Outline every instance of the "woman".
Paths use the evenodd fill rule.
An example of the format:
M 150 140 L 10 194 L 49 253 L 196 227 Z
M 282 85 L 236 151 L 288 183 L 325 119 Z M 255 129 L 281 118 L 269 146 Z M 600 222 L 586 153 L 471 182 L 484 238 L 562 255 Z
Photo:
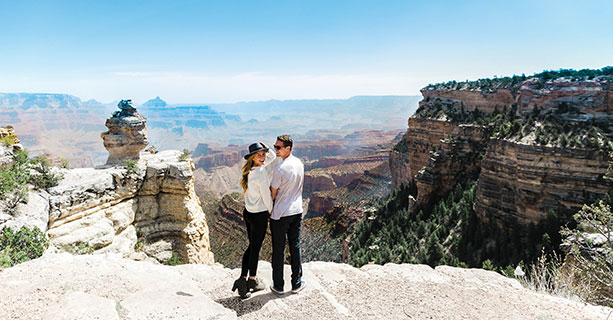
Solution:
M 243 214 L 246 225 L 249 241 L 249 245 L 244 254 L 242 260 L 242 268 L 241 277 L 235 281 L 233 286 L 232 291 L 237 290 L 241 298 L 246 298 L 250 296 L 250 291 L 259 291 L 265 288 L 264 283 L 256 275 L 260 249 L 267 230 L 269 214 L 272 210 L 273 203 L 270 190 L 270 180 L 266 168 L 276 157 L 275 152 L 271 150 L 264 143 L 260 142 L 249 145 L 249 153 L 245 156 L 246 162 L 242 168 L 242 178 L 240 182 L 243 192 L 245 203 L 245 208 Z

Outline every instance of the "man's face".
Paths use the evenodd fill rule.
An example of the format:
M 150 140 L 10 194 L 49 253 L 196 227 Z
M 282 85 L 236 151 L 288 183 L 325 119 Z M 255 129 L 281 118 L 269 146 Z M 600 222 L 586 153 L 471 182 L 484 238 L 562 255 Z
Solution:
M 284 147 L 283 141 L 277 140 L 274 145 L 274 146 L 276 153 L 277 156 L 282 158 L 285 159 L 290 153 L 290 147 Z

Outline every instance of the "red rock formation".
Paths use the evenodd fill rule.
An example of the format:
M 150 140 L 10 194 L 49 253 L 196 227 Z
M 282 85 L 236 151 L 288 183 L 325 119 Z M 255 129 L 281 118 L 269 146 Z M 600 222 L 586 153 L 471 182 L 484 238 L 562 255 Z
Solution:
M 573 81 L 563 78 L 548 81 L 544 83 L 540 80 L 535 78 L 527 80 L 520 87 L 520 94 L 518 98 L 518 105 L 520 114 L 528 114 L 537 106 L 543 111 L 550 109 L 561 111 L 559 107 L 572 108 L 576 108 L 578 112 L 588 114 L 597 118 L 602 117 L 610 117 L 613 113 L 613 82 L 601 77 L 598 77 L 592 80 L 578 81 Z
M 307 197 L 312 193 L 318 191 L 324 191 L 331 190 L 337 187 L 337 185 L 334 180 L 332 176 L 328 173 L 320 172 L 306 172 L 304 178 L 303 191 L 303 196 Z
M 243 158 L 243 156 L 248 152 L 244 151 L 228 151 L 220 153 L 211 154 L 194 159 L 195 164 L 196 168 L 201 168 L 205 170 L 208 170 L 214 167 L 223 166 L 231 167 L 240 162 Z
M 516 96 L 508 89 L 504 88 L 484 91 L 478 90 L 454 90 L 436 89 L 431 87 L 427 87 L 421 90 L 424 99 L 419 103 L 420 107 L 433 102 L 438 99 L 444 103 L 456 105 L 458 107 L 463 106 L 465 110 L 470 111 L 477 109 L 489 113 L 493 112 L 497 108 L 501 111 L 505 106 L 509 107 L 516 102 Z

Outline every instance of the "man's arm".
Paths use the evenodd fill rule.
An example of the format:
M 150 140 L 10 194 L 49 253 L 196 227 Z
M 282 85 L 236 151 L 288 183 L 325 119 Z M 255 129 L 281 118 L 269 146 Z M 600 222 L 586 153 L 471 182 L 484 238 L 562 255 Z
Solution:
M 277 188 L 273 188 L 271 185 L 270 189 L 271 193 L 271 196 L 274 202 L 278 189 Z

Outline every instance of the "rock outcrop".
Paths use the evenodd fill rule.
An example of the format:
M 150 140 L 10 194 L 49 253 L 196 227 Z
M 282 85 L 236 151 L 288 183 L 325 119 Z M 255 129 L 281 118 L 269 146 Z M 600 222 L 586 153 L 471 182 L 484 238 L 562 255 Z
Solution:
M 137 111 L 132 105 L 130 100 L 121 100 L 118 105 L 121 110 L 114 113 L 112 117 L 106 120 L 105 124 L 109 131 L 102 133 L 101 136 L 104 142 L 104 147 L 109 151 L 109 156 L 106 163 L 107 165 L 122 164 L 124 160 L 133 160 L 135 161 L 139 159 L 139 153 L 147 146 L 148 142 L 146 123 L 146 118 Z
M 91 255 L 47 254 L 40 258 L 0 271 L 0 280 L 4 290 L 0 290 L 0 310 L 7 319 L 43 319 L 51 318 L 74 319 L 168 319 L 407 319 L 605 319 L 612 312 L 611 308 L 589 305 L 563 298 L 539 293 L 523 288 L 518 282 L 491 271 L 440 266 L 433 269 L 429 266 L 405 264 L 367 265 L 358 269 L 348 265 L 326 262 L 311 262 L 303 264 L 303 278 L 308 286 L 298 294 L 275 295 L 267 289 L 254 294 L 250 299 L 242 300 L 230 290 L 232 283 L 240 274 L 240 269 L 229 269 L 218 266 L 195 265 L 165 266 L 123 259 L 114 255 Z M 271 268 L 269 263 L 259 261 L 258 273 L 267 284 L 271 284 Z M 285 265 L 286 290 L 290 279 L 290 267 Z
M 592 80 L 576 81 L 566 78 L 560 78 L 545 82 L 537 78 L 529 79 L 521 85 L 517 99 L 518 111 L 521 114 L 530 114 L 537 107 L 542 110 L 546 110 L 550 109 L 557 113 L 564 114 L 566 119 L 572 120 L 599 119 L 603 121 L 610 121 L 613 117 L 613 81 L 606 77 L 597 77 Z M 569 116 L 568 111 L 574 111 Z
M 517 99 L 516 94 L 509 89 L 505 88 L 490 90 L 463 89 L 451 90 L 432 87 L 426 87 L 420 91 L 424 99 L 419 104 L 421 108 L 427 105 L 439 103 L 443 105 L 451 106 L 459 109 L 462 107 L 467 111 L 472 111 L 476 109 L 484 112 L 491 113 L 497 109 L 501 110 L 505 107 L 510 107 Z
M 597 118 L 611 119 L 613 112 L 613 82 L 610 77 L 600 76 L 592 79 L 576 80 L 564 77 L 548 80 L 544 80 L 537 77 L 528 79 L 516 85 L 505 85 L 494 87 L 478 82 L 457 83 L 452 86 L 442 85 L 424 87 L 421 92 L 424 99 L 419 103 L 420 108 L 437 105 L 472 111 L 476 109 L 486 113 L 491 113 L 497 110 L 510 109 L 515 105 L 519 114 L 524 115 L 531 114 L 536 106 L 541 110 L 549 110 L 562 114 L 573 110 L 582 115 L 578 118 L 572 116 L 567 118 L 575 120 Z M 478 86 L 490 87 L 485 89 Z
M 383 152 L 374 155 L 358 157 L 352 157 L 336 158 L 340 163 L 329 167 L 322 168 L 322 167 L 310 170 L 305 173 L 303 191 L 303 196 L 307 197 L 314 192 L 330 190 L 347 185 L 355 179 L 363 175 L 368 170 L 375 168 L 383 163 L 388 162 L 388 156 L 387 152 Z M 329 163 L 336 163 L 329 161 L 325 161 Z
M 572 123 L 598 125 L 605 134 L 598 139 L 611 138 L 613 113 L 613 79 L 607 75 L 589 79 L 574 80 L 567 77 L 548 80 L 536 77 L 515 82 L 515 77 L 511 80 L 481 80 L 473 82 L 433 85 L 422 89 L 423 100 L 417 113 L 409 119 L 406 137 L 390 156 L 393 186 L 415 182 L 418 190 L 417 203 L 424 204 L 444 194 L 459 182 L 478 179 L 475 209 L 480 218 L 494 217 L 502 221 L 513 221 L 525 224 L 542 220 L 550 208 L 566 217 L 577 211 L 581 206 L 605 195 L 612 185 L 603 178 L 611 160 L 606 148 L 594 149 L 574 145 L 563 148 L 558 145 L 536 143 L 534 134 L 524 136 L 520 139 L 493 137 L 491 128 L 463 122 L 468 116 L 477 119 L 495 112 L 508 111 L 503 116 L 511 115 L 521 122 L 547 117 L 564 124 Z
M 141 251 L 163 262 L 171 258 L 174 252 L 184 263 L 213 263 L 213 256 L 210 250 L 208 226 L 198 198 L 194 190 L 193 165 L 191 161 L 179 161 L 180 151 L 165 151 L 155 154 L 144 154 L 135 168 L 120 167 L 75 169 L 66 171 L 59 185 L 49 190 L 49 199 L 50 207 L 48 235 L 52 244 L 58 247 L 73 246 L 80 243 L 87 243 L 97 252 L 117 252 L 126 257 L 135 255 L 135 251 Z
M 8 126 L 6 127 L 0 127 L 0 168 L 6 166 L 10 166 L 13 161 L 13 156 L 17 150 L 22 150 L 23 148 L 17 136 L 14 131 L 13 127 Z

